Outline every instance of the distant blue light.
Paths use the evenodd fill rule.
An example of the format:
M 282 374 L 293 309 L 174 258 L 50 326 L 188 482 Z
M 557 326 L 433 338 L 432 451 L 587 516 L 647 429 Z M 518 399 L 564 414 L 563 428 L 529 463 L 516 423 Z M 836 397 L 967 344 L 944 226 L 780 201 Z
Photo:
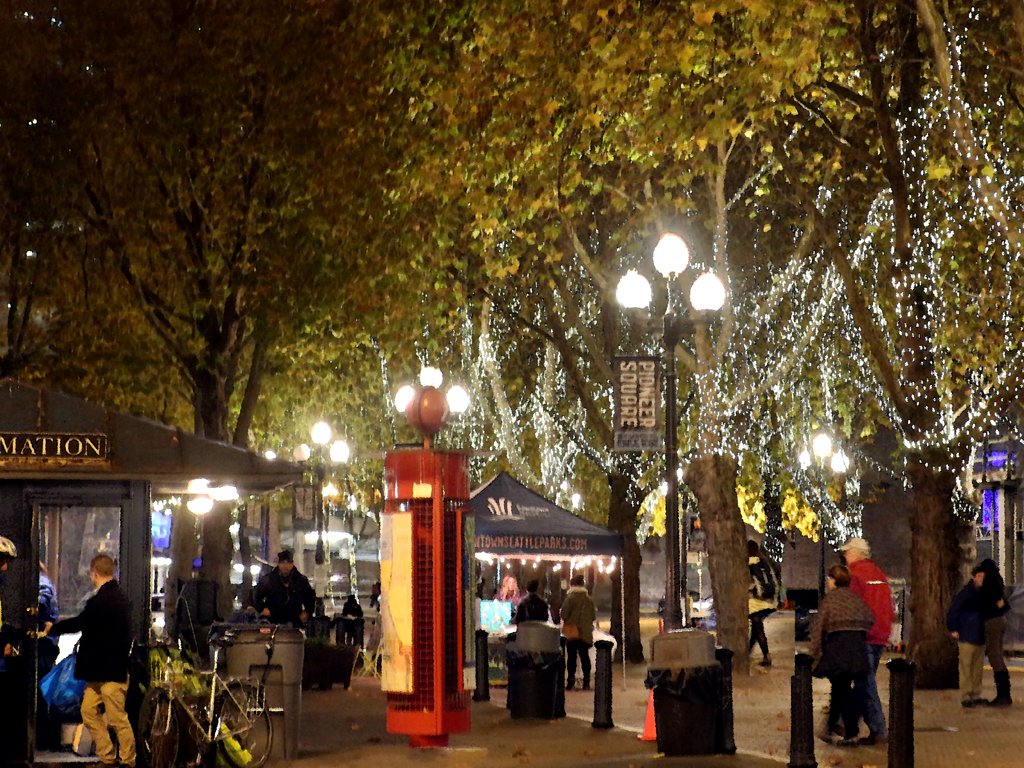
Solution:
M 995 531 L 999 531 L 999 524 L 997 510 L 997 491 L 993 489 L 983 490 L 982 518 L 981 523 L 983 528 L 990 529 Z
M 1001 468 L 1006 466 L 1008 458 L 1008 453 L 1005 451 L 992 451 L 987 454 L 987 463 L 989 467 L 996 468 Z

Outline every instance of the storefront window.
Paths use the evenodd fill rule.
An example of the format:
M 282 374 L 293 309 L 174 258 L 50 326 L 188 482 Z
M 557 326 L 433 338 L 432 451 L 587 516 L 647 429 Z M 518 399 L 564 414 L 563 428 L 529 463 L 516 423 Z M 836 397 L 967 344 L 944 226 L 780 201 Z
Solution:
M 89 574 L 92 559 L 99 554 L 106 554 L 119 562 L 121 507 L 43 507 L 42 511 L 42 536 L 40 555 L 48 568 L 56 589 L 60 618 L 77 615 L 94 590 Z

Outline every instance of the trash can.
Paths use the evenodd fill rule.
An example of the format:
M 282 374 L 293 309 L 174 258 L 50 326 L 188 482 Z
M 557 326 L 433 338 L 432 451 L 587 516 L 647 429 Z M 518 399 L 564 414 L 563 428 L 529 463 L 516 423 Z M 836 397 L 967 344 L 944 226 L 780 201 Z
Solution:
M 565 716 L 564 705 L 564 658 L 561 648 L 559 627 L 543 622 L 527 621 L 518 624 L 514 642 L 510 641 L 506 647 L 506 659 L 508 671 L 507 705 L 513 718 L 535 718 L 554 719 Z
M 685 629 L 652 637 L 651 652 L 651 664 L 645 684 L 653 693 L 658 751 L 668 756 L 703 755 L 715 754 L 716 739 L 723 678 L 723 671 L 715 656 L 714 638 L 710 633 L 694 629 Z
M 231 631 L 235 637 L 225 650 L 228 676 L 264 680 L 273 727 L 273 741 L 272 758 L 294 759 L 298 757 L 298 744 L 301 715 L 301 691 L 305 636 L 302 630 L 285 625 L 245 624 L 241 625 L 215 625 L 211 632 Z

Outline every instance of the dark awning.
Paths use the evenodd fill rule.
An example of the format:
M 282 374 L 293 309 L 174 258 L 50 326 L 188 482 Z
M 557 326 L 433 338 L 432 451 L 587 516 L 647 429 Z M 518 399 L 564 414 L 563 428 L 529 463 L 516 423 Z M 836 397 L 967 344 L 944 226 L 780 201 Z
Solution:
M 575 557 L 619 555 L 621 551 L 621 540 L 618 534 L 583 519 L 551 502 L 523 485 L 503 471 L 490 481 L 472 492 L 470 504 L 475 514 L 476 552 L 504 555 Z
M 272 461 L 257 453 L 209 439 L 170 426 L 105 408 L 80 398 L 6 379 L 0 381 L 0 477 L 25 479 L 108 480 L 143 480 L 151 482 L 154 494 L 182 493 L 191 479 L 205 478 L 216 484 L 234 484 L 243 496 L 277 489 L 301 480 L 303 468 L 285 461 Z

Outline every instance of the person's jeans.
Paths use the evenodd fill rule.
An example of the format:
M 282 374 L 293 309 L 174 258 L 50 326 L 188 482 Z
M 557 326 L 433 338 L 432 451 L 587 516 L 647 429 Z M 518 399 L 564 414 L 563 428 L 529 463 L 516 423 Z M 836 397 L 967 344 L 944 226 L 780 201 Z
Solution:
M 869 664 L 869 672 L 856 676 L 854 680 L 854 695 L 857 701 L 859 709 L 869 730 L 871 736 L 878 737 L 888 735 L 883 709 L 879 697 L 876 681 L 876 673 L 884 647 L 883 645 L 867 644 L 867 653 Z
M 573 640 L 567 642 L 566 646 L 567 652 L 567 668 L 568 678 L 567 685 L 574 685 L 577 667 L 577 657 L 582 668 L 583 680 L 583 685 L 589 685 L 591 674 L 591 663 L 589 653 L 591 645 L 582 640 Z

